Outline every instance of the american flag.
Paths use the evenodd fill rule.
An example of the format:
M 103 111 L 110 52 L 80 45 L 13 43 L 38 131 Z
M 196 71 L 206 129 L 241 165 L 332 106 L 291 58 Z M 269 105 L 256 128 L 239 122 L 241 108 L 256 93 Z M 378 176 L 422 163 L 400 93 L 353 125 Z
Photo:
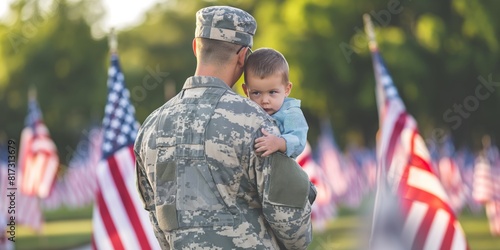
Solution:
M 8 188 L 12 187 L 8 181 L 8 176 L 7 147 L 0 146 L 0 202 L 0 220 L 4 219 L 5 223 L 0 223 L 0 228 L 4 234 L 6 232 L 2 226 L 5 226 L 10 216 L 15 216 L 16 220 L 16 225 L 24 225 L 33 229 L 38 232 L 42 232 L 43 217 L 39 198 L 34 195 L 29 195 L 25 194 L 20 191 L 20 179 L 22 179 L 22 173 L 16 164 L 16 179 L 14 182 L 14 187 L 17 190 L 9 190 Z M 12 192 L 15 192 L 15 214 L 9 213 L 10 199 L 7 195 Z M 10 244 L 8 242 L 4 246 L 6 249 Z M 19 145 L 13 145 L 17 150 Z M 1 243 L 0 244 L 0 249 L 4 249 Z
M 498 148 L 494 145 L 490 144 L 486 151 L 487 156 L 489 160 L 491 167 L 491 172 L 493 195 L 491 201 L 486 204 L 485 206 L 487 214 L 489 220 L 490 230 L 491 234 L 496 236 L 500 236 L 500 152 Z
M 14 244 L 7 238 L 11 236 L 6 232 L 11 229 L 9 229 L 9 223 L 10 216 L 9 211 L 10 197 L 8 196 L 10 191 L 9 189 L 8 180 L 9 176 L 8 172 L 7 151 L 7 147 L 1 144 L 0 145 L 0 206 L 0 249 L 14 249 Z
M 473 193 L 474 199 L 484 205 L 489 222 L 491 235 L 500 236 L 500 161 L 500 152 L 496 146 L 488 145 L 483 151 L 481 155 L 477 158 L 475 168 L 474 174 Z
M 7 217 L 8 215 L 8 209 L 10 201 L 10 199 L 7 195 L 9 194 L 9 190 L 8 173 L 8 163 L 7 146 L 0 144 L 0 180 L 0 217 Z M 3 229 L 4 224 L 2 223 L 0 226 Z
M 480 203 L 486 203 L 492 199 L 493 195 L 493 187 L 491 169 L 489 162 L 487 158 L 483 156 L 479 156 L 476 161 L 474 168 L 473 192 L 473 199 Z
M 38 196 L 42 198 L 48 197 L 54 184 L 59 166 L 59 160 L 56 147 L 51 139 L 47 128 L 42 121 L 42 115 L 37 102 L 34 90 L 31 90 L 29 95 L 28 112 L 25 123 L 26 126 L 21 133 L 21 138 L 19 156 L 19 167 L 22 177 L 19 181 L 21 186 L 21 191 L 25 194 Z
M 103 130 L 102 158 L 99 162 L 96 170 L 97 180 L 97 189 L 93 217 L 93 225 L 92 248 L 97 249 L 160 249 L 154 234 L 147 212 L 143 209 L 135 187 L 135 162 L 133 147 L 139 124 L 135 121 L 134 109 L 129 99 L 129 92 L 125 87 L 124 78 L 119 65 L 118 56 L 113 53 L 111 57 L 111 63 L 108 73 L 108 94 L 102 126 Z
M 464 182 L 462 176 L 462 172 L 455 158 L 455 149 L 450 135 L 448 135 L 443 144 L 441 148 L 441 153 L 440 158 L 437 162 L 438 166 L 439 176 L 442 184 L 450 199 L 450 204 L 453 210 L 458 214 L 461 210 L 466 201 L 466 197 L 467 187 Z
M 333 199 L 333 190 L 322 169 L 312 158 L 312 150 L 308 141 L 304 150 L 296 159 L 299 164 L 308 175 L 310 180 L 316 188 L 317 192 L 317 196 L 312 206 L 312 219 L 315 230 L 321 231 L 326 229 L 326 225 L 329 220 L 335 217 L 337 213 L 336 209 L 336 205 Z
M 403 237 L 407 244 L 411 245 L 413 249 L 450 249 L 459 250 L 468 248 L 464 232 L 450 205 L 448 197 L 431 165 L 431 160 L 423 139 L 420 135 L 414 118 L 408 113 L 388 72 L 377 49 L 375 42 L 371 42 L 370 46 L 374 67 L 376 82 L 376 90 L 380 127 L 380 133 L 377 139 L 377 150 L 378 170 L 377 174 L 378 184 L 374 215 L 374 224 L 373 231 L 377 230 L 377 223 L 383 223 L 376 217 L 383 212 L 381 207 L 384 199 L 383 190 L 392 190 L 396 196 L 402 209 L 402 215 L 404 219 L 403 230 Z
M 64 197 L 63 202 L 69 207 L 82 207 L 94 201 L 95 193 L 97 189 L 96 168 L 101 158 L 102 134 L 102 130 L 98 127 L 94 127 L 84 131 L 85 133 L 80 141 L 77 145 L 75 152 L 68 165 L 68 169 L 62 180 L 64 188 Z
M 63 183 L 61 179 L 57 179 L 55 183 L 49 196 L 41 200 L 42 206 L 44 210 L 49 210 L 47 211 L 59 209 L 63 204 L 64 195 L 65 191 Z
M 95 173 L 97 164 L 101 158 L 102 132 L 100 128 L 95 127 L 88 130 L 84 130 L 84 134 L 80 140 L 69 162 L 68 167 L 63 176 L 57 179 L 52 191 L 48 197 L 42 200 L 44 210 L 54 210 L 59 208 L 64 205 L 70 208 L 78 208 L 89 204 L 94 201 L 97 182 Z
M 462 209 L 465 204 L 466 200 L 466 187 L 464 182 L 462 178 L 461 172 L 458 165 L 453 157 L 445 156 L 438 161 L 438 166 L 440 177 L 441 182 L 450 200 L 450 205 L 454 211 L 458 214 Z
M 462 171 L 463 183 L 465 187 L 466 191 L 466 204 L 472 213 L 477 215 L 481 212 L 483 208 L 482 204 L 475 200 L 473 196 L 474 182 L 474 168 L 476 155 L 467 147 L 463 147 L 457 151 L 456 156 L 456 161 L 459 166 L 460 170 Z
M 365 194 L 374 190 L 376 183 L 376 162 L 375 149 L 361 148 L 352 146 L 347 150 L 347 155 L 352 165 L 356 166 L 357 169 L 359 169 L 359 175 L 357 178 L 362 182 L 361 191 Z
M 376 183 L 376 162 L 374 150 L 370 150 L 367 148 L 363 148 L 353 144 L 348 147 L 345 155 L 350 175 L 350 179 L 349 190 L 346 195 L 346 206 L 353 208 L 359 208 L 366 196 L 374 190 Z
M 321 132 L 319 136 L 317 149 L 317 156 L 319 165 L 322 169 L 326 176 L 326 178 L 333 190 L 333 198 L 337 204 L 343 196 L 344 197 L 348 190 L 349 181 L 349 177 L 345 170 L 345 160 L 342 154 L 338 148 L 333 136 L 333 131 L 330 124 L 330 121 L 325 119 L 321 124 Z
M 8 179 L 8 162 L 7 147 L 1 144 L 0 145 L 0 196 L 0 249 L 7 250 L 14 249 L 14 243 L 7 238 L 12 236 L 6 232 L 10 230 L 9 221 L 11 214 L 9 214 L 10 198 L 8 195 L 11 190 L 9 190 Z

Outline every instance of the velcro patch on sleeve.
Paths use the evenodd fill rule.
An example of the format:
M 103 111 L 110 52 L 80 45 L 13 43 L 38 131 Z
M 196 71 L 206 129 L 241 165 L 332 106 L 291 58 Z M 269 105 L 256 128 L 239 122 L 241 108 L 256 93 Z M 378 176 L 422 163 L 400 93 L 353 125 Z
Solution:
M 272 204 L 292 207 L 297 208 L 303 208 L 306 203 L 309 191 L 309 180 L 307 175 L 295 160 L 281 153 L 276 153 L 271 156 L 271 172 L 268 199 Z

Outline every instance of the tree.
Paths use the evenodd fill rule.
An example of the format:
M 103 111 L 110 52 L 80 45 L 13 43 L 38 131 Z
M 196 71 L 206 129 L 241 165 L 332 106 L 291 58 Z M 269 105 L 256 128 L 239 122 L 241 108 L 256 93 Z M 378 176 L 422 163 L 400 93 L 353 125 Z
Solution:
M 9 117 L 8 122 L 0 124 L 0 130 L 5 130 L 9 138 L 18 138 L 20 132 L 24 126 L 23 122 L 27 112 L 27 90 L 31 85 L 37 88 L 38 98 L 46 124 L 57 146 L 62 161 L 69 158 L 73 148 L 81 134 L 88 127 L 91 120 L 102 118 L 106 94 L 106 60 L 107 50 L 105 39 L 97 40 L 92 37 L 90 27 L 85 18 L 85 6 L 84 2 L 69 3 L 65 1 L 55 2 L 47 9 L 42 9 L 38 1 L 18 1 L 14 3 L 12 12 L 16 15 L 14 24 L 6 28 L 6 33 L 0 38 L 3 50 L 2 61 L 7 62 L 7 78 L 0 79 L 1 83 L 0 109 L 4 117 Z M 31 12 L 28 16 L 21 15 Z

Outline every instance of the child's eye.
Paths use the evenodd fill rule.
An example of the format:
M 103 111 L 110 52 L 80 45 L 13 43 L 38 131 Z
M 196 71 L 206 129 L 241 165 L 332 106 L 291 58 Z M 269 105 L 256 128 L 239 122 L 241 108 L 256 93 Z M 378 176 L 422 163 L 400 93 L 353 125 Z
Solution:
M 269 92 L 271 93 L 269 94 L 275 94 L 279 92 L 274 90 Z
M 257 92 L 251 92 L 252 95 L 259 95 L 261 93 Z

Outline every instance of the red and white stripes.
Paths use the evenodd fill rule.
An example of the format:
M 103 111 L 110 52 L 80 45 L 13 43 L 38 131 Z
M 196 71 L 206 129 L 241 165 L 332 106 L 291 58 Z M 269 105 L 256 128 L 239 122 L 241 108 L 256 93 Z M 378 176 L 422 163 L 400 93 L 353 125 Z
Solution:
M 134 156 L 131 146 L 120 149 L 116 153 L 101 161 L 97 167 L 97 174 L 98 190 L 94 209 L 93 222 L 94 227 L 93 234 L 93 245 L 95 249 L 155 249 L 159 248 L 156 238 L 154 236 L 147 212 L 143 209 L 135 187 L 134 174 Z

